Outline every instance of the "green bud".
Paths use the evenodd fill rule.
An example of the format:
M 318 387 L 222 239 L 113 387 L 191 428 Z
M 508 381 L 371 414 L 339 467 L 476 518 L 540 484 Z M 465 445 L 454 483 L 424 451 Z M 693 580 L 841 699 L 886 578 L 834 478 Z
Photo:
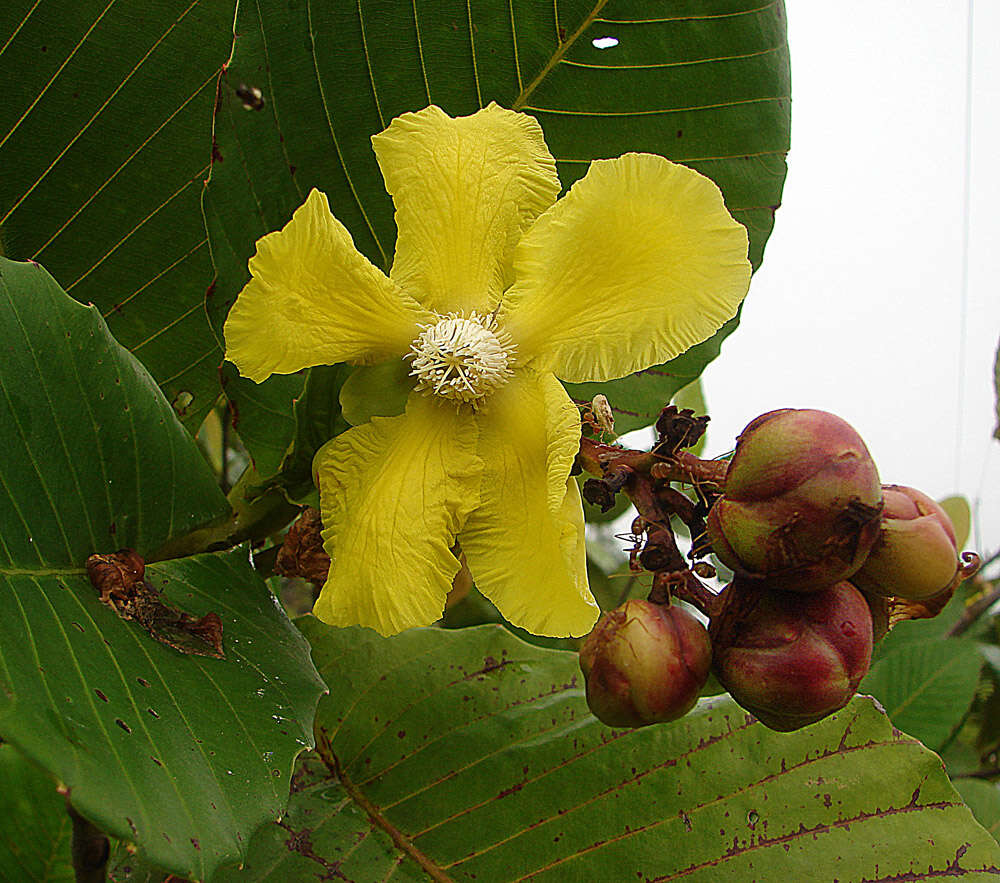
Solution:
M 873 641 L 872 619 L 866 601 L 858 590 L 846 582 L 812 593 L 785 592 L 736 581 L 723 592 L 725 603 L 721 614 L 713 619 L 710 627 L 716 676 L 739 704 L 772 730 L 791 731 L 813 723 L 846 705 L 869 668 Z
M 711 646 L 707 630 L 693 615 L 680 607 L 655 604 L 646 600 L 633 599 L 603 616 L 581 647 L 579 661 L 586 680 L 587 702 L 594 715 L 610 727 L 638 727 L 653 723 L 671 721 L 684 716 L 694 705 L 711 669 Z
M 787 409 L 767 413 L 751 422 L 741 434 L 726 476 L 724 493 L 713 505 L 707 521 L 708 536 L 718 558 L 738 574 L 765 576 L 771 588 L 805 592 L 821 590 L 850 576 L 861 567 L 878 533 L 881 492 L 877 470 L 862 439 L 846 421 L 824 411 Z
M 924 600 L 947 590 L 959 577 L 960 564 L 954 527 L 949 517 L 938 503 L 918 490 L 906 486 L 886 485 L 883 490 L 885 504 L 880 523 L 880 531 L 865 563 L 851 578 L 852 582 L 864 591 L 883 596 L 897 596 L 912 600 Z

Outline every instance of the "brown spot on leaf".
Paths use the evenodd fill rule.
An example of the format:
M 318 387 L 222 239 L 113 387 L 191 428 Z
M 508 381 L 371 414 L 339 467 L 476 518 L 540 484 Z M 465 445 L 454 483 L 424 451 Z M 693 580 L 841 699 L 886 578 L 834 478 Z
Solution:
M 86 569 L 91 582 L 100 594 L 100 599 L 123 619 L 136 621 L 156 640 L 185 654 L 225 658 L 222 646 L 223 627 L 217 613 L 210 612 L 199 619 L 163 603 L 157 590 L 144 581 L 145 567 L 143 559 L 133 550 L 123 549 L 116 553 L 91 555 L 86 562 Z

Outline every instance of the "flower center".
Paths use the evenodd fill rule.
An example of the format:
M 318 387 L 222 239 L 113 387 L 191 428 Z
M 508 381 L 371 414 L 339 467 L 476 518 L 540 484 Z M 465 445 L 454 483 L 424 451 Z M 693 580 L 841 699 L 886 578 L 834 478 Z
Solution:
M 497 329 L 495 318 L 474 313 L 466 318 L 453 313 L 439 319 L 436 323 L 422 326 L 423 330 L 411 344 L 412 374 L 419 380 L 416 388 L 428 394 L 439 395 L 457 402 L 471 403 L 474 408 L 488 395 L 508 381 L 512 374 L 509 364 L 516 348 L 506 333 Z

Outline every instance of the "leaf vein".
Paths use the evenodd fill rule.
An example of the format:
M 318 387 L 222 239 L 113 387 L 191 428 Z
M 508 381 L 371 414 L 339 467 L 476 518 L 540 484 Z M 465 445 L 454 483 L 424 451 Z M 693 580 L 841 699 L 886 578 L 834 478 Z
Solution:
M 80 48 L 117 0 L 109 0 L 109 2 L 90 26 L 39 93 L 6 135 L 0 141 L 0 149 L 13 134 L 24 120 L 28 117 Z M 11 212 L 0 219 L 0 225 L 4 222 Z
M 561 38 L 559 23 L 557 2 L 554 0 L 557 44 L 556 49 L 539 72 L 527 87 L 522 90 L 512 104 L 512 110 L 530 110 L 526 103 L 529 97 L 559 63 L 583 32 L 588 29 L 608 0 L 598 0 L 574 33 L 565 40 Z
M 35 0 L 34 3 L 14 29 L 2 47 L 0 47 L 0 56 L 4 55 L 3 54 L 29 19 L 41 2 L 41 0 Z
M 720 13 L 697 15 L 686 15 L 670 17 L 643 19 L 615 19 L 601 18 L 596 20 L 602 23 L 618 25 L 639 25 L 655 23 L 663 23 L 683 21 L 693 21 L 723 19 L 740 17 L 766 11 L 778 5 L 783 0 L 772 0 L 772 2 L 762 6 L 726 13 Z
M 329 103 L 326 96 L 322 78 L 320 74 L 315 43 L 315 34 L 312 18 L 312 0 L 307 0 L 307 11 L 309 26 L 309 50 L 313 63 L 314 73 L 329 134 L 350 190 L 368 229 L 382 257 L 383 266 L 388 266 L 389 259 L 360 198 L 350 172 L 344 159 L 340 145 L 334 129 Z
M 475 37 L 475 31 L 473 21 L 471 5 L 471 0 L 466 0 L 468 28 L 473 77 L 476 88 L 478 105 L 481 110 L 483 106 L 483 101 L 476 54 Z
M 763 56 L 787 50 L 787 44 L 783 43 L 769 48 L 748 53 L 733 55 L 710 57 L 681 61 L 638 64 L 628 64 L 614 65 L 579 62 L 564 58 L 561 63 L 567 66 L 609 71 L 624 70 L 653 70 L 667 68 L 676 68 L 731 61 L 739 61 Z
M 417 43 L 418 54 L 428 105 L 433 103 L 431 99 L 421 36 L 417 8 L 417 0 L 412 0 L 413 17 Z
M 717 109 L 759 103 L 788 101 L 791 96 L 785 95 L 769 96 L 692 106 L 653 109 L 618 111 L 575 110 L 541 107 L 527 105 L 521 106 L 522 110 L 538 113 L 548 113 L 557 115 L 610 117 L 646 116 L 651 115 L 665 115 L 674 113 Z
M 163 269 L 121 301 L 102 314 L 102 317 L 106 319 L 111 315 L 119 310 L 131 301 L 142 292 L 188 258 L 197 251 L 207 244 L 207 236 Z
M 386 125 L 378 95 L 366 37 L 366 33 L 363 13 L 362 8 L 362 0 L 357 0 L 358 21 L 360 30 L 363 52 L 365 59 L 368 76 L 377 113 L 379 118 L 381 129 L 384 130 Z
M 0 221 L 0 225 L 13 213 L 45 178 L 89 128 L 154 51 L 180 21 L 200 0 L 195 0 L 167 30 L 93 114 L 90 118 L 56 156 L 37 179 L 11 207 Z M 202 87 L 186 100 L 162 123 L 139 146 L 112 174 L 50 237 L 31 257 L 36 258 L 103 190 L 136 155 L 201 91 Z

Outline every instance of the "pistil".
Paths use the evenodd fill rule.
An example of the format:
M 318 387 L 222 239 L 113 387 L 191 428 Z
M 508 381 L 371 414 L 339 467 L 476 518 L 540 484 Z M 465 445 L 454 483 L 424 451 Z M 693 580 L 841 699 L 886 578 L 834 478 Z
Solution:
M 496 327 L 495 318 L 474 313 L 467 317 L 452 313 L 434 323 L 422 326 L 422 331 L 411 345 L 412 375 L 418 379 L 417 389 L 429 394 L 478 407 L 486 397 L 508 381 L 512 374 L 510 364 L 516 348 L 506 333 Z

